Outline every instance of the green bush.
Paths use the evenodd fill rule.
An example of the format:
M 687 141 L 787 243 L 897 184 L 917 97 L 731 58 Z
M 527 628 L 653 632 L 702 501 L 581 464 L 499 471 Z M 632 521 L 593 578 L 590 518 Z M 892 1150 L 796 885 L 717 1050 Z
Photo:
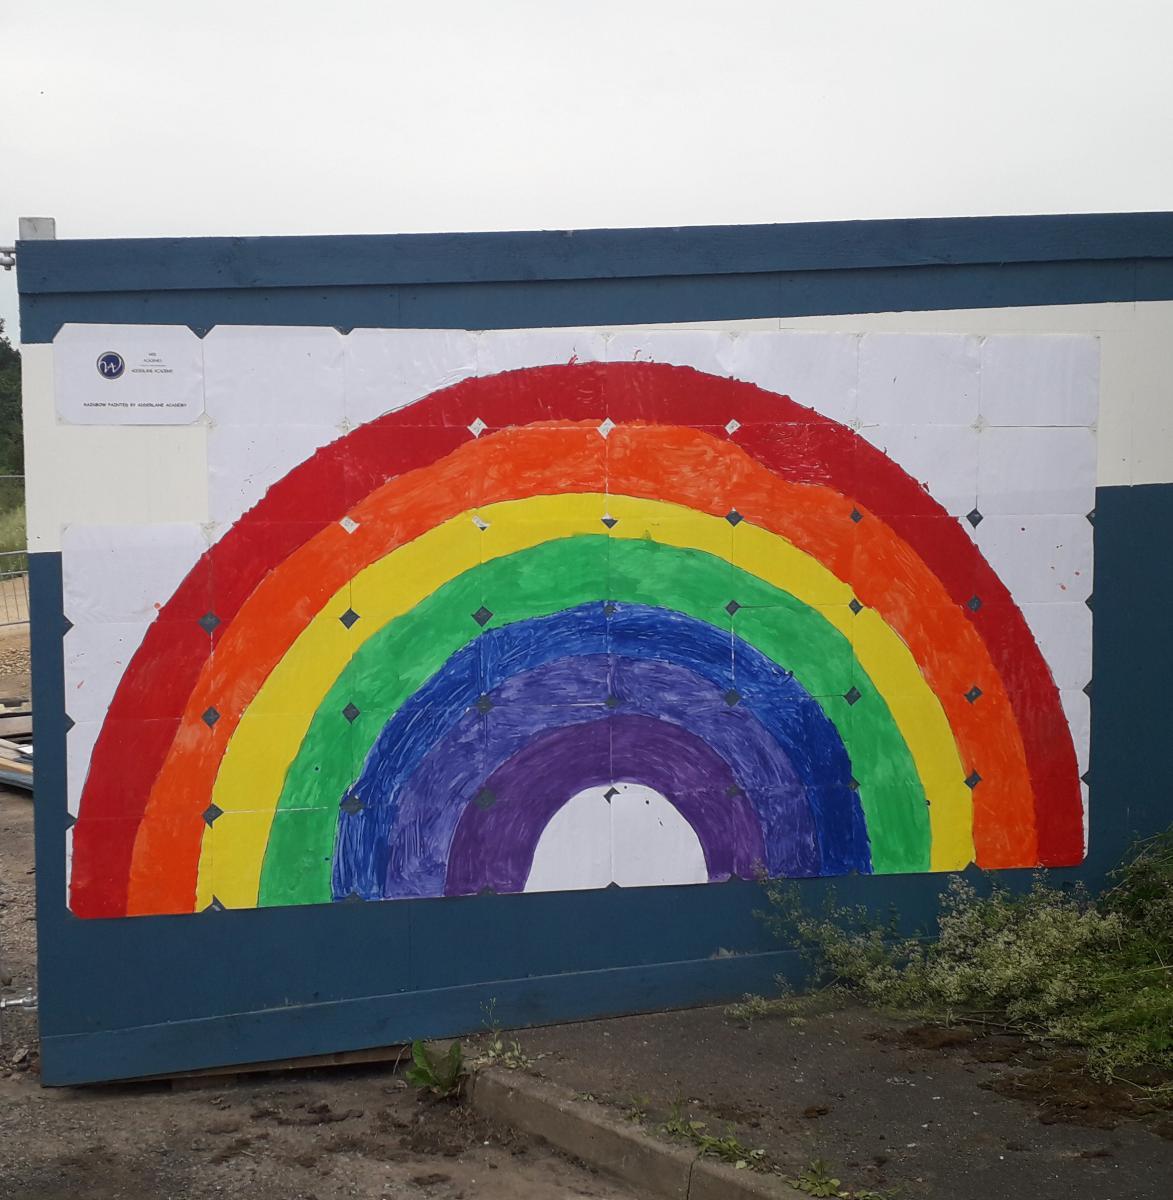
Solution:
M 4 329 L 4 323 L 0 319 L 0 475 L 14 475 L 19 476 L 23 474 L 23 450 L 21 396 L 21 358 L 19 350 L 13 347 Z M 0 507 L 7 508 L 11 506 L 5 496 Z
M 776 932 L 799 940 L 813 966 L 818 984 L 849 992 L 866 1003 L 938 1018 L 988 1021 L 1039 1040 L 1071 1043 L 1086 1049 L 1091 1069 L 1104 1076 L 1141 1068 L 1173 1069 L 1173 829 L 1140 845 L 1114 874 L 1114 887 L 1095 899 L 1082 888 L 1057 888 L 1041 872 L 1028 892 L 1016 895 L 995 882 L 988 896 L 960 877 L 953 878 L 941 899 L 936 939 L 900 937 L 859 908 L 837 908 L 832 901 L 817 915 L 804 909 L 793 884 L 777 880 L 766 885 L 771 908 L 765 917 Z M 760 1013 L 763 1001 L 750 997 L 734 1014 L 751 1017 Z M 794 1012 L 784 1000 L 775 1010 Z
M 26 549 L 23 471 L 23 448 L 21 406 L 21 360 L 19 351 L 14 348 L 4 331 L 4 322 L 0 319 L 0 551 L 22 550 Z

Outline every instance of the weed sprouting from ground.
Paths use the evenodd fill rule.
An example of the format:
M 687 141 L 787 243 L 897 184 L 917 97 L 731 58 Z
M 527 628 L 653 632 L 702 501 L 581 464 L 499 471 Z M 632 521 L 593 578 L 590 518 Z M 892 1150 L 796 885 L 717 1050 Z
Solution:
M 800 942 L 823 988 L 849 994 L 869 1004 L 935 1018 L 985 1021 L 1038 1040 L 1078 1045 L 1086 1051 L 1090 1069 L 1098 1075 L 1126 1078 L 1130 1072 L 1173 1070 L 1173 829 L 1139 845 L 1115 873 L 1112 889 L 1094 898 L 1080 887 L 1058 888 L 1041 872 L 1026 894 L 1014 894 L 995 883 L 987 896 L 957 876 L 941 898 L 937 939 L 900 937 L 861 908 L 841 908 L 829 902 L 819 914 L 805 910 L 794 885 L 781 880 L 766 884 L 770 907 L 764 918 L 774 931 Z M 799 1018 L 809 1001 L 785 993 L 773 1001 L 751 996 L 728 1011 L 743 1021 L 773 1013 Z
M 670 1114 L 660 1128 L 662 1133 L 689 1141 L 696 1149 L 699 1157 L 711 1157 L 727 1163 L 738 1169 L 759 1168 L 765 1159 L 765 1150 L 745 1146 L 730 1132 L 723 1137 L 707 1132 L 707 1122 L 688 1119 L 681 1101 L 677 1101 L 672 1107 Z
M 872 1191 L 852 1191 L 843 1189 L 840 1179 L 832 1176 L 830 1167 L 822 1160 L 815 1159 L 796 1177 L 789 1181 L 793 1188 L 812 1197 L 833 1198 L 837 1200 L 883 1200 L 882 1194 Z
M 512 1070 L 527 1070 L 534 1065 L 535 1060 L 524 1052 L 518 1039 L 506 1039 L 499 1030 L 493 1030 L 482 1052 L 476 1060 L 476 1065 L 499 1066 Z
M 407 1081 L 414 1086 L 439 1098 L 451 1099 L 458 1096 L 467 1073 L 464 1068 L 462 1049 L 458 1041 L 452 1042 L 446 1052 L 433 1051 L 426 1043 L 417 1040 L 411 1045 L 412 1063 L 406 1073 Z
M 513 1070 L 527 1070 L 534 1065 L 536 1060 L 524 1052 L 518 1039 L 514 1038 L 506 1038 L 497 1020 L 495 999 L 491 999 L 483 1008 L 488 1039 L 482 1051 L 475 1061 L 474 1066 L 499 1066 Z

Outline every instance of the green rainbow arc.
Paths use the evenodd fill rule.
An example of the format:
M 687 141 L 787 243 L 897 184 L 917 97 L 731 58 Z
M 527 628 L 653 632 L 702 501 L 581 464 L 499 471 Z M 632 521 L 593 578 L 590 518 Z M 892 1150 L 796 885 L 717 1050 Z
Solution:
M 397 709 L 481 631 L 470 615 L 488 601 L 494 612 L 485 629 L 606 600 L 675 610 L 736 635 L 791 672 L 837 728 L 850 757 L 871 842 L 873 868 L 878 874 L 930 870 L 931 833 L 925 792 L 911 754 L 889 708 L 858 661 L 848 639 L 818 611 L 784 591 L 708 553 L 645 540 L 619 540 L 600 535 L 583 534 L 554 540 L 492 560 L 454 577 L 405 614 L 386 623 L 357 650 L 320 705 L 286 774 L 264 857 L 258 902 L 262 906 L 330 902 L 331 863 L 340 799 L 357 776 L 367 752 Z M 843 696 L 842 663 L 850 663 L 851 681 L 860 698 L 853 706 Z M 351 724 L 342 713 L 351 702 L 361 711 Z M 732 616 L 725 607 L 734 596 L 741 607 Z

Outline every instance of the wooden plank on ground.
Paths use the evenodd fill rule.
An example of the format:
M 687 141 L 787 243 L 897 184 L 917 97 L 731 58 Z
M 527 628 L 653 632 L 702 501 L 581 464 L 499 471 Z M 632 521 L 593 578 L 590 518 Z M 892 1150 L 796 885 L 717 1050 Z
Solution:
M 157 1080 L 170 1080 L 173 1088 L 180 1090 L 222 1085 L 238 1075 L 390 1062 L 396 1064 L 410 1060 L 410 1049 L 402 1044 L 358 1050 L 347 1051 L 245 1064 L 235 1064 L 167 1075 L 148 1077 Z

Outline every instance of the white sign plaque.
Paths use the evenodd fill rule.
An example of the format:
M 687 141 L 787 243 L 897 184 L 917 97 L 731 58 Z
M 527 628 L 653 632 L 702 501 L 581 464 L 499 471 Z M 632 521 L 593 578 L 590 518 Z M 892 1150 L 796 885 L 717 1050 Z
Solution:
M 73 424 L 120 425 L 165 425 L 190 424 L 202 416 L 204 405 L 202 342 L 185 326 L 83 325 L 64 325 L 54 341 L 56 411 L 61 422 Z

